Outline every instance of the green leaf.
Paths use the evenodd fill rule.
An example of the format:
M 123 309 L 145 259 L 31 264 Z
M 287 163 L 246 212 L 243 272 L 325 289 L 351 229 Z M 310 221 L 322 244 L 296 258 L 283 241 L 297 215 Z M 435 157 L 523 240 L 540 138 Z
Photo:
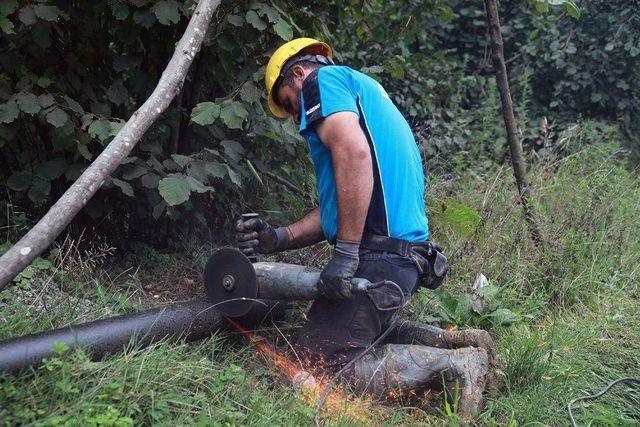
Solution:
M 163 199 L 161 202 L 154 206 L 152 213 L 153 216 L 156 220 L 160 218 L 160 217 L 163 213 L 167 205 L 167 204 Z
M 191 186 L 185 176 L 169 176 L 160 180 L 158 184 L 158 189 L 160 194 L 170 207 L 181 204 L 188 200 L 191 192 Z
M 68 351 L 70 347 L 67 344 L 59 342 L 54 342 L 52 348 L 55 354 L 57 355 L 61 355 Z
M 18 6 L 18 1 L 16 0 L 0 0 L 0 16 L 7 16 L 13 13 L 14 13 Z
M 248 103 L 252 103 L 256 102 L 260 100 L 262 95 L 262 90 L 256 86 L 253 82 L 245 82 L 242 86 L 240 92 L 240 96 L 242 100 Z
M 154 14 L 147 10 L 136 10 L 133 15 L 134 22 L 143 27 L 147 29 L 151 28 L 151 27 L 156 21 Z
M 146 188 L 153 189 L 157 188 L 160 180 L 160 178 L 157 174 L 149 173 L 142 176 L 141 181 L 142 185 Z
M 245 151 L 241 144 L 236 141 L 228 140 L 223 140 L 221 143 L 227 156 L 235 161 L 239 161 L 242 157 Z
M 214 191 L 213 187 L 207 186 L 198 180 L 190 176 L 187 176 L 187 180 L 189 183 L 191 190 L 198 193 L 204 193 L 208 191 Z
M 109 124 L 109 136 L 116 136 L 124 126 L 126 122 L 120 121 L 110 121 Z
M 56 106 L 53 110 L 46 115 L 46 118 L 49 123 L 58 128 L 64 126 L 68 120 L 68 116 L 66 112 Z
M 73 99 L 69 97 L 66 95 L 64 95 L 64 99 L 67 106 L 73 111 L 78 114 L 82 114 L 85 112 L 84 111 L 81 105 Z
M 239 174 L 230 167 L 227 164 L 226 166 L 229 177 L 234 184 L 238 186 L 241 186 L 241 178 Z
M 139 145 L 139 148 L 143 151 L 145 151 L 154 154 L 158 154 L 162 153 L 162 146 L 156 141 L 149 141 L 143 143 Z
M 293 35 L 293 31 L 290 25 L 281 17 L 277 20 L 279 21 L 272 26 L 277 35 L 281 37 L 283 40 L 288 41 L 292 39 Z
M 154 5 L 152 9 L 159 22 L 163 25 L 176 24 L 180 20 L 180 16 L 179 5 L 176 1 L 172 0 L 161 0 Z
M 630 85 L 626 82 L 622 80 L 618 80 L 616 83 L 616 87 L 625 91 L 630 89 Z
M 51 189 L 51 185 L 49 181 L 41 179 L 36 177 L 28 193 L 28 197 L 35 203 L 39 204 L 44 202 L 49 194 Z
M 127 5 L 124 1 L 109 1 L 109 5 L 112 10 L 113 16 L 118 20 L 125 20 L 129 14 L 129 9 Z
M 241 129 L 243 122 L 247 119 L 248 115 L 247 111 L 241 103 L 236 101 L 230 101 L 224 103 L 221 110 L 220 117 L 229 128 L 234 129 Z
M 67 166 L 66 162 L 63 158 L 59 158 L 46 162 L 42 165 L 36 170 L 37 175 L 47 180 L 53 180 L 59 178 L 64 172 Z
M 31 93 L 21 93 L 16 96 L 17 102 L 21 110 L 24 112 L 32 115 L 37 113 L 40 111 L 41 107 L 39 103 L 38 98 L 35 94 Z
M 18 117 L 19 111 L 17 103 L 12 99 L 11 99 L 4 103 L 5 104 L 0 104 L 0 123 L 10 123 L 14 121 Z
M 148 172 L 148 168 L 139 164 L 134 164 L 132 165 L 126 165 L 123 169 L 121 176 L 124 180 L 130 181 L 139 177 L 143 175 Z
M 19 18 L 22 23 L 26 26 L 31 26 L 37 22 L 37 17 L 34 10 L 32 5 L 28 5 L 20 9 L 19 14 Z
M 110 121 L 103 119 L 95 120 L 91 123 L 88 129 L 89 134 L 94 138 L 98 138 L 101 142 L 105 140 L 110 137 Z
M 435 206 L 433 215 L 435 223 L 442 227 L 449 228 L 457 235 L 470 237 L 475 231 L 476 227 L 480 221 L 480 215 L 470 207 L 454 201 L 446 200 L 437 200 Z
M 188 156 L 177 154 L 172 154 L 171 156 L 174 161 L 181 167 L 185 166 L 192 161 L 192 158 Z
M 41 77 L 39 78 L 38 78 L 37 82 L 36 82 L 38 86 L 42 88 L 46 88 L 51 84 L 51 80 L 49 78 L 45 77 Z
M 121 165 L 130 164 L 135 163 L 138 159 L 138 157 L 136 156 L 129 156 L 127 157 L 121 161 Z
M 282 136 L 271 131 L 264 131 L 266 132 L 262 132 L 260 135 L 268 138 L 274 141 L 278 142 L 282 142 L 283 140 Z
M 114 104 L 119 105 L 123 104 L 128 94 L 127 90 L 124 85 L 120 82 L 114 82 L 108 89 L 106 93 L 109 100 L 111 100 Z
M 86 144 L 83 144 L 79 142 L 77 146 L 77 147 L 79 154 L 87 160 L 91 161 L 93 157 L 88 148 Z
M 576 4 L 572 1 L 567 1 L 565 6 L 568 14 L 574 19 L 579 19 L 581 15 L 580 11 Z
M 267 26 L 258 15 L 255 11 L 251 10 L 246 13 L 246 14 L 245 18 L 246 22 L 250 24 L 255 28 L 260 31 L 266 30 Z
M 0 16 L 0 29 L 6 34 L 15 34 L 14 28 L 14 24 L 7 18 L 3 16 Z
M 62 13 L 60 9 L 55 6 L 40 3 L 35 5 L 34 6 L 34 11 L 36 16 L 44 20 L 52 22 L 56 22 Z
M 53 266 L 51 262 L 51 261 L 38 257 L 32 262 L 31 266 L 38 270 L 45 271 L 51 269 Z
M 219 162 L 214 160 L 215 161 L 207 162 L 205 166 L 207 174 L 216 178 L 222 178 L 227 174 L 227 170 L 223 164 Z
M 6 183 L 9 188 L 15 191 L 23 191 L 27 189 L 32 183 L 32 176 L 31 172 L 27 171 L 21 171 L 15 173 L 10 176 Z
M 263 3 L 262 2 L 257 9 L 258 14 L 262 17 L 266 16 L 268 20 L 272 23 L 276 23 L 280 17 L 280 15 L 277 10 L 273 7 Z
M 42 108 L 46 108 L 54 104 L 55 100 L 53 96 L 49 94 L 43 94 L 38 96 L 38 101 L 40 105 Z
M 213 102 L 204 102 L 196 105 L 193 109 L 191 113 L 191 120 L 196 123 L 203 126 L 213 124 L 220 114 L 221 109 L 219 105 Z
M 128 196 L 133 197 L 134 197 L 134 192 L 132 187 L 128 182 L 120 180 L 115 178 L 111 178 L 114 185 L 120 188 L 123 193 Z
M 170 171 L 174 171 L 178 172 L 182 169 L 176 162 L 171 159 L 167 159 L 162 162 L 163 167 L 167 170 Z
M 227 21 L 231 24 L 237 27 L 242 27 L 244 23 L 244 20 L 240 16 L 232 14 L 231 14 L 227 16 Z
M 65 173 L 64 173 L 67 180 L 71 181 L 75 181 L 84 171 L 87 167 L 85 164 L 81 163 L 74 163 L 66 168 Z
M 494 324 L 501 325 L 506 325 L 518 322 L 523 318 L 510 310 L 505 308 L 500 308 L 486 316 L 491 319 Z

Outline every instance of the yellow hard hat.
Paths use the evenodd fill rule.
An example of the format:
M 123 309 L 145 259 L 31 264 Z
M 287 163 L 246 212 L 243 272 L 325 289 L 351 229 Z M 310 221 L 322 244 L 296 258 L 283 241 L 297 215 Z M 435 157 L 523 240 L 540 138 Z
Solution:
M 289 59 L 302 52 L 312 55 L 321 55 L 331 59 L 333 54 L 331 47 L 327 44 L 311 38 L 297 38 L 286 43 L 278 48 L 271 57 L 267 65 L 265 73 L 265 83 L 267 94 L 269 107 L 271 111 L 276 117 L 283 118 L 289 117 L 284 109 L 277 105 L 273 97 L 273 89 L 276 82 L 284 65 Z

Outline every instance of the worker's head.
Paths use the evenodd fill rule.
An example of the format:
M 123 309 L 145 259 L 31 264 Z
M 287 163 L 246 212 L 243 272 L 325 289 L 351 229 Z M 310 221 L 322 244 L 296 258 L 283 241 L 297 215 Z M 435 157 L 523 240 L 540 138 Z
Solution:
M 276 117 L 283 118 L 291 115 L 298 123 L 300 118 L 300 96 L 303 82 L 312 71 L 324 65 L 332 64 L 332 49 L 326 44 L 310 38 L 299 38 L 285 44 L 276 50 L 268 63 L 265 74 L 265 82 L 270 110 Z

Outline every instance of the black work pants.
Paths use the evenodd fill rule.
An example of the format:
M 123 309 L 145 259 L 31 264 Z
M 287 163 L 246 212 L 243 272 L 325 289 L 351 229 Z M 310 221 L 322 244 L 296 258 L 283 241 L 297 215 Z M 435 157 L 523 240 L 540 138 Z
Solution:
M 312 305 L 308 313 L 307 321 L 300 330 L 297 341 L 297 350 L 302 353 L 303 359 L 309 362 L 309 368 L 336 370 L 352 359 L 371 344 L 382 332 L 394 311 L 382 311 L 377 308 L 396 307 L 401 300 L 398 296 L 398 290 L 391 287 L 385 287 L 358 294 L 352 299 L 332 299 L 318 298 Z M 366 250 L 361 250 L 359 266 L 355 276 L 374 282 L 390 280 L 399 285 L 405 296 L 405 301 L 409 301 L 418 283 L 418 272 L 410 258 L 392 253 Z

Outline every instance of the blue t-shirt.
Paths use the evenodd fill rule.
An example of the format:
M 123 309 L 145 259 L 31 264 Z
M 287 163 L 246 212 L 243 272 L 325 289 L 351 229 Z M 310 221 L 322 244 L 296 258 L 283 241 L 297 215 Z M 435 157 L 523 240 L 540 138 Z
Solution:
M 330 150 L 320 141 L 313 123 L 336 112 L 351 111 L 358 115 L 361 127 L 369 143 L 373 165 L 374 187 L 365 225 L 364 232 L 413 241 L 423 241 L 428 239 L 429 234 L 423 194 L 425 186 L 421 157 L 410 127 L 381 85 L 373 79 L 348 67 L 331 65 L 318 68 L 305 79 L 302 90 L 300 134 L 308 141 L 316 176 L 323 231 L 328 241 L 334 243 L 337 237 L 338 217 L 336 190 Z

